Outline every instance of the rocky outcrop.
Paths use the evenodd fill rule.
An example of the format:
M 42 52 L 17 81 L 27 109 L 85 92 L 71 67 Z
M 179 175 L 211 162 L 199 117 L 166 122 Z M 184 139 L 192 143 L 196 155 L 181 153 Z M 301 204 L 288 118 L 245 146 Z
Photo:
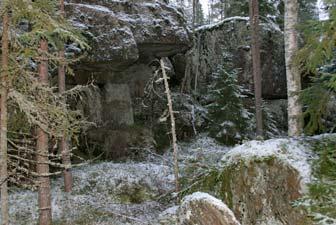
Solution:
M 97 85 L 98 89 L 93 90 L 93 94 L 79 106 L 90 120 L 96 123 L 96 127 L 88 131 L 88 142 L 91 149 L 102 149 L 112 158 L 126 155 L 131 143 L 134 139 L 143 137 L 141 133 L 149 133 L 141 129 L 139 133 L 134 133 L 135 129 L 131 128 L 136 122 L 135 115 L 142 110 L 142 102 L 137 100 L 144 97 L 146 84 L 156 70 L 152 63 L 156 58 L 165 57 L 171 57 L 178 53 L 182 53 L 191 47 L 191 38 L 183 15 L 165 1 L 151 0 L 133 0 L 121 1 L 113 0 L 109 1 L 101 0 L 67 0 L 66 9 L 68 19 L 73 25 L 81 30 L 89 42 L 91 49 L 85 58 L 74 68 L 75 76 L 68 80 L 68 85 L 85 84 L 92 81 Z M 77 51 L 78 47 L 70 45 L 66 50 L 70 51 Z M 95 96 L 94 103 L 92 96 Z
M 190 45 L 190 39 L 188 31 L 185 26 L 185 22 L 182 14 L 162 1 L 162 2 L 154 0 L 120 1 L 88 0 L 69 0 L 66 8 L 68 17 L 73 25 L 81 29 L 88 38 L 92 49 L 87 59 L 80 65 L 80 69 L 93 72 L 102 71 L 122 71 L 139 61 L 144 63 L 148 63 L 156 57 L 163 57 L 170 56 L 184 51 L 188 49 Z M 116 77 L 112 74 L 105 74 L 100 78 L 116 82 Z
M 217 199 L 206 193 L 196 192 L 189 196 L 185 197 L 181 205 L 179 212 L 179 224 L 182 225 L 240 225 L 240 224 L 235 217 L 233 213 L 221 200 Z
M 194 77 L 198 72 L 199 87 L 205 91 L 208 83 L 211 78 L 211 74 L 216 70 L 218 65 L 224 63 L 232 68 L 239 69 L 238 80 L 241 85 L 249 90 L 253 93 L 252 61 L 250 49 L 250 32 L 247 17 L 232 17 L 224 20 L 214 25 L 204 26 L 197 29 L 194 50 L 194 54 L 189 57 L 190 65 L 196 65 L 191 67 L 189 73 Z M 274 24 L 262 24 L 261 35 L 261 65 L 263 84 L 263 97 L 266 99 L 273 99 L 286 98 L 286 80 L 284 54 L 284 44 L 282 31 Z

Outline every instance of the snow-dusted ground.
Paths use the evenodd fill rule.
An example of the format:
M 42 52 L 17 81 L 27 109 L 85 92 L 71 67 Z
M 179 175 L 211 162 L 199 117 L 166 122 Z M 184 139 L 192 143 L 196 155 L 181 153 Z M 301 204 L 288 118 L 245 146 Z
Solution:
M 69 224 L 74 225 L 78 224 L 103 225 L 107 224 L 122 225 L 158 225 L 159 215 L 168 218 L 175 214 L 176 208 L 173 202 L 161 197 L 174 191 L 174 179 L 172 165 L 173 160 L 171 150 L 163 156 L 149 154 L 146 162 L 132 162 L 120 163 L 106 162 L 84 166 L 73 170 L 74 182 L 74 189 L 72 194 L 68 195 L 63 192 L 63 179 L 59 178 L 52 180 L 52 198 L 53 220 L 63 225 Z M 310 178 L 309 153 L 309 146 L 303 144 L 303 140 L 285 139 L 275 139 L 264 141 L 250 141 L 242 145 L 232 148 L 219 145 L 205 134 L 201 134 L 190 143 L 179 143 L 179 163 L 182 168 L 194 162 L 215 167 L 229 164 L 237 158 L 249 160 L 255 158 L 275 156 L 290 164 L 300 172 L 304 182 L 308 182 Z M 37 199 L 37 193 L 32 191 L 12 190 L 10 194 L 10 216 L 13 224 L 18 225 L 35 224 L 38 216 Z
M 52 198 L 53 220 L 63 225 L 68 224 L 74 225 L 77 224 L 103 225 L 107 224 L 120 225 L 157 225 L 159 216 L 162 212 L 171 207 L 173 203 L 165 201 L 157 201 L 160 197 L 174 190 L 174 178 L 172 168 L 172 154 L 169 152 L 163 156 L 159 156 L 154 154 L 149 154 L 147 162 L 137 163 L 132 162 L 120 163 L 106 162 L 84 166 L 73 170 L 74 182 L 74 189 L 72 194 L 68 195 L 63 192 L 63 182 L 62 178 L 52 179 Z M 220 146 L 212 139 L 205 135 L 201 135 L 191 143 L 181 143 L 179 159 L 182 167 L 190 161 L 201 159 L 205 161 L 210 161 L 215 163 L 219 163 L 222 156 L 229 148 Z M 32 191 L 14 190 L 10 194 L 10 216 L 12 220 L 11 224 L 20 225 L 35 224 L 38 218 L 37 193 Z
M 74 189 L 72 195 L 66 195 L 63 191 L 62 179 L 59 178 L 52 181 L 52 199 L 53 217 L 56 222 L 61 220 L 60 224 L 83 224 L 82 221 L 87 221 L 87 224 L 113 224 L 118 225 L 125 224 L 150 224 L 165 207 L 160 203 L 153 200 L 158 196 L 173 189 L 173 178 L 171 168 L 163 165 L 148 163 L 106 163 L 84 166 L 73 171 L 74 181 Z M 36 192 L 28 191 L 16 191 L 10 194 L 10 210 L 11 218 L 15 219 L 12 224 L 19 225 L 34 224 L 38 217 L 37 210 L 37 196 Z

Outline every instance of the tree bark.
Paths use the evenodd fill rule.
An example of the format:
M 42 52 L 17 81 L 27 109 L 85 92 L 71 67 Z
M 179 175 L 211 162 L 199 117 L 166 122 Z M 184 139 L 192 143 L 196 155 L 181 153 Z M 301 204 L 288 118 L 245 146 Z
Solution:
M 64 188 L 65 192 L 71 192 L 73 183 L 71 168 L 71 159 L 69 149 L 69 144 L 67 139 L 66 134 L 64 134 L 60 141 L 60 144 L 59 149 L 61 153 L 62 158 L 62 162 L 65 166 L 65 168 L 63 172 L 64 178 Z M 59 50 L 59 55 L 61 62 L 58 69 L 58 77 L 59 93 L 62 94 L 64 93 L 66 88 L 65 87 L 65 54 L 64 45 L 60 51 Z M 64 5 L 64 0 L 60 0 L 60 12 L 63 18 L 64 18 L 65 14 Z
M 39 225 L 51 225 L 52 223 L 51 201 L 50 182 L 50 178 L 46 175 L 49 174 L 48 153 L 48 134 L 40 128 L 38 126 L 37 131 L 37 151 L 36 158 L 37 164 L 36 168 L 39 175 L 38 180 L 38 193 L 39 215 Z M 48 43 L 45 39 L 41 39 L 40 44 L 40 49 L 41 53 L 39 67 L 39 74 L 40 82 L 48 86 L 48 60 L 46 54 L 48 50 Z
M 263 136 L 263 131 L 262 108 L 262 82 L 260 64 L 260 44 L 259 37 L 260 39 L 259 16 L 259 5 L 258 0 L 250 0 L 250 7 L 249 5 L 250 13 L 250 21 L 252 41 L 251 50 L 252 54 L 253 70 L 254 87 L 255 99 L 255 106 L 256 114 L 255 112 L 256 120 L 256 132 L 257 136 Z
M 294 63 L 294 59 L 295 55 L 298 50 L 298 34 L 297 30 L 298 20 L 298 0 L 285 0 L 285 28 L 284 26 L 285 49 L 286 71 L 287 78 L 288 112 L 288 136 L 298 136 L 302 134 L 303 126 L 302 112 L 302 108 L 301 104 L 299 100 L 299 93 L 301 90 L 301 78 L 298 66 Z
M 2 23 L 3 27 L 2 38 L 2 60 L 1 83 L 1 92 L 0 105 L 1 109 L 0 122 L 1 126 L 0 137 L 1 159 L 1 207 L 2 225 L 9 225 L 9 215 L 8 192 L 8 185 L 7 178 L 8 180 L 7 156 L 7 152 L 8 148 L 7 143 L 7 115 L 8 117 L 7 108 L 7 101 L 9 81 L 9 71 L 8 73 L 9 61 L 9 18 L 7 10 L 5 10 Z
M 176 130 L 175 119 L 174 114 L 172 101 L 171 94 L 169 87 L 168 78 L 166 72 L 164 62 L 161 58 L 160 63 L 160 64 L 162 71 L 165 87 L 166 96 L 167 96 L 169 115 L 170 113 L 171 125 L 172 138 L 173 144 L 172 142 L 173 148 L 174 165 L 175 185 L 175 190 L 177 194 L 180 190 L 179 179 L 179 175 L 178 156 L 178 150 L 177 143 Z
M 196 0 L 193 0 L 192 5 L 192 28 L 193 34 L 195 34 L 196 20 Z

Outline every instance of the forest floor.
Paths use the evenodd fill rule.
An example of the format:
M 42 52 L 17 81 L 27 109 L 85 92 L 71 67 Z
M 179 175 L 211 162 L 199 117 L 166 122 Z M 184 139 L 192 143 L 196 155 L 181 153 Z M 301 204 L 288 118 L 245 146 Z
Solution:
M 74 184 L 74 188 L 72 194 L 67 194 L 63 192 L 63 181 L 61 177 L 52 180 L 52 199 L 53 219 L 56 224 L 68 224 L 77 225 L 90 224 L 103 225 L 107 224 L 122 225 L 158 225 L 160 219 L 171 212 L 174 208 L 173 190 L 174 190 L 173 160 L 171 150 L 164 155 L 148 154 L 146 160 L 142 162 L 125 162 L 121 163 L 107 162 L 103 162 L 87 165 L 73 170 Z M 204 135 L 200 135 L 189 143 L 180 143 L 179 155 L 179 159 L 181 170 L 189 163 L 196 162 L 203 164 L 210 164 L 213 166 L 219 163 L 223 155 L 229 148 L 218 145 L 214 140 Z M 38 218 L 37 193 L 34 191 L 15 189 L 10 192 L 10 216 L 12 220 L 12 224 L 20 225 L 35 224 Z

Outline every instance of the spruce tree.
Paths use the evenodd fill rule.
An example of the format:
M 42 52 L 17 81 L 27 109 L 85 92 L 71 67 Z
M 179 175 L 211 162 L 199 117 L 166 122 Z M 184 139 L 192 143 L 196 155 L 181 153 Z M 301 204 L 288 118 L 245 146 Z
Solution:
M 69 69 L 66 62 L 70 59 L 60 59 L 56 54 L 66 42 L 75 42 L 83 49 L 88 47 L 83 38 L 65 19 L 60 17 L 56 0 L 47 1 L 43 0 L 28 1 L 26 0 L 13 0 L 8 6 L 10 26 L 8 28 L 9 32 L 13 33 L 9 42 L 8 57 L 9 55 L 8 66 L 11 76 L 2 76 L 7 72 L 5 60 L 6 52 L 2 49 L 2 68 L 6 68 L 2 72 L 1 78 L 11 79 L 3 83 L 11 83 L 11 88 L 8 93 L 8 100 L 13 107 L 22 112 L 22 119 L 30 131 L 36 130 L 37 140 L 36 153 L 36 171 L 30 171 L 28 172 L 38 177 L 39 207 L 40 216 L 39 220 L 39 224 L 44 225 L 52 224 L 51 213 L 50 182 L 49 177 L 54 173 L 50 173 L 49 168 L 50 164 L 66 168 L 64 165 L 50 162 L 48 140 L 50 138 L 59 139 L 65 135 L 71 137 L 81 129 L 82 122 L 78 118 L 78 113 L 69 110 L 65 101 L 65 92 L 61 95 L 54 93 L 54 88 L 49 87 L 49 77 L 50 71 L 48 67 L 48 61 L 54 65 L 62 64 Z M 1 133 L 1 144 L 14 143 L 11 137 L 7 137 Z M 6 110 L 2 110 L 1 120 L 2 125 L 7 125 L 2 120 L 6 118 L 5 114 Z M 13 153 L 8 155 L 10 164 L 17 156 Z M 20 26 L 22 22 L 28 25 L 26 30 Z M 35 142 L 34 135 L 31 135 L 31 141 Z M 3 97 L 6 89 L 1 89 Z M 20 151 L 24 151 L 24 147 L 19 146 Z M 20 171 L 22 168 L 18 167 L 13 169 Z M 4 213 L 7 207 L 1 207 Z M 3 43 L 1 48 L 7 48 Z M 3 104 L 7 98 L 2 98 Z M 8 35 L 3 35 L 4 40 Z M 38 69 L 33 65 L 38 64 Z M 7 23 L 3 23 L 4 29 Z M 2 152 L 6 149 L 2 147 Z M 6 158 L 2 156 L 2 161 Z M 6 195 L 2 195 L 3 200 Z
M 207 106 L 210 121 L 209 128 L 210 136 L 214 137 L 219 142 L 231 145 L 243 140 L 248 134 L 249 122 L 251 115 L 244 107 L 243 102 L 244 95 L 243 94 L 243 88 L 237 84 L 237 70 L 233 70 L 229 72 L 221 65 L 213 75 L 213 81 L 209 88 L 210 92 L 209 98 L 211 99 L 212 103 Z

